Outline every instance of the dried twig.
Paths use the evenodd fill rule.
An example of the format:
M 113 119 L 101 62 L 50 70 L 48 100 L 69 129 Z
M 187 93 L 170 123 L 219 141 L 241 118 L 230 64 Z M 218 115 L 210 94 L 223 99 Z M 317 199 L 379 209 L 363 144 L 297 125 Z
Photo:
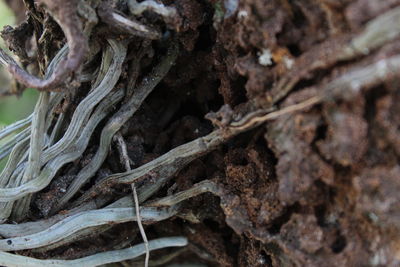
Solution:
M 149 260 L 150 254 L 147 237 L 144 229 L 142 223 L 142 221 L 140 213 L 139 202 L 137 193 L 135 183 L 132 183 L 131 185 L 136 214 L 137 218 L 137 223 L 146 249 L 145 266 L 146 267 L 148 267 Z M 121 162 L 125 165 L 125 169 L 130 172 L 131 167 L 130 163 L 131 161 L 128 155 L 126 144 L 123 138 L 120 133 L 117 133 L 115 137 L 116 141 L 118 142 L 119 150 L 121 157 Z

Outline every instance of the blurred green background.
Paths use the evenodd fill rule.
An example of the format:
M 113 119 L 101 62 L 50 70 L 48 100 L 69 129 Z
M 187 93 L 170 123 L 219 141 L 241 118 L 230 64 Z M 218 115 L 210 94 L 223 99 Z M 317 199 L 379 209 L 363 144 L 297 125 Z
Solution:
M 24 91 L 23 95 L 19 97 L 13 96 L 4 97 L 0 97 L 0 129 L 7 125 L 24 118 L 29 115 L 33 111 L 35 103 L 37 99 L 38 95 L 37 91 L 33 89 L 28 89 Z M 7 25 L 15 26 L 15 18 L 12 11 L 8 7 L 2 0 L 0 0 L 0 29 Z M 0 92 L 7 91 L 10 86 L 11 77 L 5 69 L 0 65 Z M 0 161 L 0 171 L 3 169 L 7 160 L 7 157 Z M 9 52 L 2 39 L 0 37 L 0 47 Z M 7 140 L 0 140 L 0 147 L 2 144 Z
M 32 112 L 38 95 L 36 91 L 32 89 L 29 89 L 24 92 L 22 96 L 17 98 L 16 96 L 4 97 L 0 97 L 0 128 L 11 123 L 21 119 L 27 116 Z M 15 19 L 12 12 L 5 3 L 1 0 L 0 3 L 0 30 L 6 25 L 15 26 Z M 10 86 L 10 77 L 6 70 L 2 66 L 0 69 L 0 91 L 2 91 Z M 0 47 L 7 50 L 2 39 L 1 39 L 0 43 Z

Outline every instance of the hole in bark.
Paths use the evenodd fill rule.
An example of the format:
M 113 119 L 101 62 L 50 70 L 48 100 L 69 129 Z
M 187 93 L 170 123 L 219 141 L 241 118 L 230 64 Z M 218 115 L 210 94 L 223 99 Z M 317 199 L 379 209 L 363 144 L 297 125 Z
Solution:
M 293 213 L 299 210 L 299 205 L 300 204 L 296 203 L 291 206 L 287 207 L 286 211 L 280 216 L 273 221 L 272 225 L 268 230 L 271 234 L 275 234 L 279 233 L 282 226 L 289 221 Z
M 333 252 L 337 254 L 343 251 L 343 250 L 346 246 L 347 245 L 347 241 L 345 237 L 341 235 L 339 235 L 336 240 L 335 240 L 331 246 L 332 253 Z

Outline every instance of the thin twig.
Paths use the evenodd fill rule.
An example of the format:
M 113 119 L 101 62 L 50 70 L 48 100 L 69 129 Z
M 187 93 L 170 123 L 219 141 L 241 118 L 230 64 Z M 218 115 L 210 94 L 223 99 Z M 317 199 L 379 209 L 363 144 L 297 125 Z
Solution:
M 135 183 L 132 183 L 131 186 L 133 194 L 135 209 L 136 210 L 137 222 L 142 238 L 143 239 L 146 251 L 145 263 L 145 267 L 148 267 L 150 253 L 148 245 L 148 240 L 141 220 L 139 202 L 137 194 L 136 189 Z M 127 171 L 130 171 L 131 169 L 130 163 L 131 161 L 128 155 L 127 148 L 126 144 L 121 134 L 117 133 L 115 136 L 116 141 L 118 142 L 118 146 L 121 158 L 121 160 L 124 164 Z

